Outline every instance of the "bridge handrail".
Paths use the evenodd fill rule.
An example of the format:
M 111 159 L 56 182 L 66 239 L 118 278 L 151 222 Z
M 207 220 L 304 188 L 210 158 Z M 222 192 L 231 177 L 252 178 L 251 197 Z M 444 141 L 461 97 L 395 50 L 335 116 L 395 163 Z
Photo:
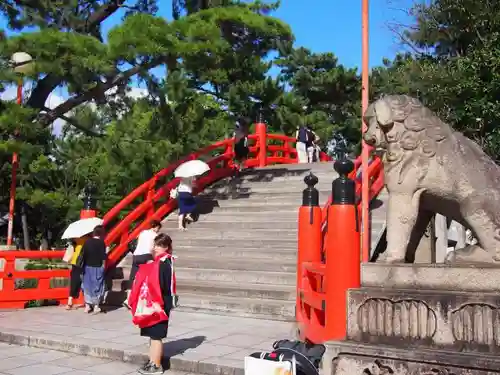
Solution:
M 63 303 L 68 299 L 68 290 L 67 286 L 52 286 L 51 281 L 58 278 L 67 280 L 70 276 L 70 271 L 66 263 L 59 263 L 62 267 L 54 267 L 54 269 L 48 269 L 20 270 L 16 269 L 16 263 L 21 260 L 62 259 L 64 255 L 64 251 L 52 251 L 24 250 L 22 251 L 4 251 L 0 252 L 0 257 L 3 261 L 3 266 L 0 272 L 0 278 L 2 281 L 2 288 L 0 291 L 0 308 L 25 308 L 29 301 L 44 300 L 51 300 Z M 15 284 L 22 283 L 26 280 L 35 280 L 37 284 L 29 288 L 25 288 Z
M 128 251 L 128 243 L 136 238 L 141 231 L 147 228 L 152 219 L 160 220 L 176 208 L 177 202 L 169 197 L 169 193 L 178 183 L 178 179 L 172 178 L 164 182 L 159 189 L 155 188 L 161 179 L 168 179 L 179 165 L 189 160 L 204 158 L 211 168 L 207 174 L 198 180 L 194 194 L 198 194 L 208 186 L 221 179 L 226 178 L 234 174 L 233 156 L 234 137 L 210 145 L 187 156 L 163 169 L 150 179 L 141 185 L 109 211 L 104 217 L 104 224 L 108 230 L 106 242 L 111 249 L 108 255 L 107 269 L 114 267 Z M 295 147 L 296 138 L 290 136 L 266 133 L 265 128 L 257 126 L 256 132 L 249 135 L 250 154 L 245 163 L 247 167 L 259 167 L 276 164 L 291 164 L 297 162 L 297 153 Z M 115 225 L 111 225 L 113 220 L 117 219 L 121 213 L 129 208 L 139 197 L 144 197 L 144 200 L 128 213 Z M 320 153 L 320 160 L 325 161 L 332 160 L 324 153 Z M 210 154 L 220 149 L 219 155 L 211 157 Z M 158 207 L 154 206 L 163 199 L 167 199 Z M 263 147 L 265 152 L 260 152 Z
M 178 179 L 173 178 L 173 173 L 178 166 L 187 160 L 202 159 L 211 166 L 211 170 L 198 180 L 194 193 L 197 194 L 211 184 L 234 174 L 233 153 L 234 138 L 229 138 L 212 144 L 192 153 L 168 166 L 157 173 L 153 177 L 136 188 L 103 216 L 104 222 L 107 229 L 106 243 L 110 248 L 108 255 L 107 269 L 114 267 L 128 251 L 129 242 L 134 240 L 142 230 L 147 228 L 152 219 L 160 220 L 176 209 L 177 201 L 170 198 L 170 192 L 178 183 Z M 17 308 L 25 305 L 27 301 L 35 299 L 54 299 L 63 304 L 68 296 L 67 288 L 50 288 L 50 279 L 69 276 L 69 269 L 27 271 L 15 270 L 15 261 L 23 258 L 30 259 L 62 259 L 64 251 L 30 251 L 21 250 L 0 252 L 0 261 L 4 258 L 5 265 L 0 278 L 7 281 L 7 288 L 0 289 L 0 308 L 5 307 Z M 297 162 L 297 153 L 295 147 L 296 138 L 290 136 L 267 133 L 263 124 L 257 124 L 255 133 L 250 135 L 250 155 L 246 162 L 246 167 L 260 167 L 276 164 L 291 164 Z M 382 187 L 384 179 L 378 162 L 369 171 L 372 181 L 372 191 L 374 196 Z M 37 289 L 14 290 L 16 278 L 27 278 L 39 279 Z M 320 153 L 320 161 L 332 160 L 324 153 Z

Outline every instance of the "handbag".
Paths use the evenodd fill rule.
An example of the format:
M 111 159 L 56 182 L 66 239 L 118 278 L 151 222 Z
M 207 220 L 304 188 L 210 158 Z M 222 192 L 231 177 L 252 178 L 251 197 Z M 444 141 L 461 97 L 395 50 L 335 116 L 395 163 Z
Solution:
M 83 247 L 82 247 L 77 257 L 75 264 L 75 266 L 82 268 L 84 264 L 84 254 Z
M 294 375 L 296 374 L 294 361 L 286 361 L 278 360 L 276 361 L 264 359 L 263 356 L 257 358 L 250 356 L 246 356 L 244 359 L 244 375 Z
M 66 249 L 63 257 L 63 261 L 67 263 L 70 263 L 75 251 L 74 246 L 71 244 L 69 244 Z

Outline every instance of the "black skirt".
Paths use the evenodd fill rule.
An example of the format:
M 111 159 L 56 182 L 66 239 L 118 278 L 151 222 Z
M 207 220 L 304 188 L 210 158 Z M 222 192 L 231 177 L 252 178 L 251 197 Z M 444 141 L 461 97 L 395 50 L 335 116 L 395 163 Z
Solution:
M 140 329 L 140 335 L 146 337 L 148 337 L 153 340 L 161 340 L 166 338 L 167 337 L 168 329 L 168 320 L 156 324 L 152 326 L 143 328 Z
M 234 148 L 235 158 L 239 160 L 242 160 L 247 158 L 249 153 L 249 150 L 246 137 L 242 137 L 237 143 L 236 142 Z
M 78 267 L 79 266 L 72 265 L 70 273 L 70 296 L 73 298 L 78 298 L 80 293 L 82 281 L 82 268 Z

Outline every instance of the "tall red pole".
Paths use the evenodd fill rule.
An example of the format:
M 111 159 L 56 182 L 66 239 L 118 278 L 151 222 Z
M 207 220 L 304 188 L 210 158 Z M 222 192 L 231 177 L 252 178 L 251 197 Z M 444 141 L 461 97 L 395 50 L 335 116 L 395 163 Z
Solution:
M 265 167 L 267 164 L 267 134 L 266 124 L 260 121 L 255 126 L 256 130 L 258 146 L 258 167 Z
M 369 262 L 370 246 L 370 236 L 371 232 L 370 228 L 369 205 L 369 177 L 367 172 L 368 168 L 369 152 L 369 146 L 362 140 L 362 161 L 361 165 L 362 171 L 362 222 L 363 226 L 362 233 L 362 262 Z M 362 0 L 362 117 L 365 112 L 369 103 L 369 0 Z M 367 129 L 367 125 L 362 118 L 362 133 L 365 133 Z
M 10 192 L 9 211 L 8 224 L 7 243 L 8 247 L 12 245 L 13 235 L 13 229 L 15 206 L 16 189 L 17 181 L 18 155 L 15 151 L 12 156 L 12 161 L 11 184 Z M 17 104 L 22 106 L 22 95 L 23 83 L 22 79 L 19 79 L 17 87 Z M 17 130 L 16 133 L 17 136 Z

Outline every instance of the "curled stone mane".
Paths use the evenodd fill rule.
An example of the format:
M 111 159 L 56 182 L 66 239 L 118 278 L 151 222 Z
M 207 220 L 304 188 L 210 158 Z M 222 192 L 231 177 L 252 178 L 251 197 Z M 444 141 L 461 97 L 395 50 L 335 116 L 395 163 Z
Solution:
M 436 156 L 439 144 L 452 134 L 451 128 L 440 120 L 433 112 L 428 109 L 417 99 L 402 95 L 400 96 L 388 96 L 383 99 L 390 107 L 392 116 L 391 120 L 395 127 L 399 127 L 399 141 L 398 148 L 405 154 L 410 151 L 413 156 L 417 154 L 420 156 L 416 162 L 420 171 L 420 178 L 423 178 L 427 173 L 429 167 L 430 159 Z M 400 160 L 399 183 L 402 183 L 406 174 L 415 164 L 415 158 L 408 158 L 403 155 Z

